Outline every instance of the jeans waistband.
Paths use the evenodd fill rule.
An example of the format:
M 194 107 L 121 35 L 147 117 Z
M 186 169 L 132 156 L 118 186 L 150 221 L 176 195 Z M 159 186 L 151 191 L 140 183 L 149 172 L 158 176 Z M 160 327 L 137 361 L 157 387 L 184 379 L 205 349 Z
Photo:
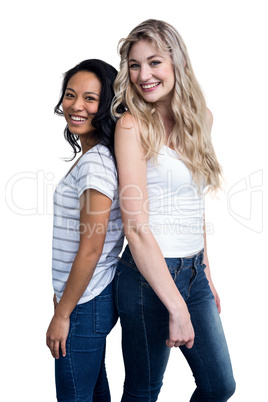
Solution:
M 196 254 L 190 257 L 176 258 L 165 258 L 168 268 L 181 269 L 181 268 L 192 267 L 196 266 L 198 264 L 203 264 L 204 253 L 204 249 L 202 249 Z M 121 260 L 122 260 L 133 268 L 138 269 L 133 258 L 130 250 L 128 245 L 127 245 L 121 258 Z

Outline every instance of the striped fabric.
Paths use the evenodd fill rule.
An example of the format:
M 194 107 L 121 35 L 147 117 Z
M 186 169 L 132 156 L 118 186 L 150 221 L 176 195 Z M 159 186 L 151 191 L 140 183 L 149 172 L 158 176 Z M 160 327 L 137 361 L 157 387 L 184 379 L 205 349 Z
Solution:
M 59 302 L 62 295 L 75 257 L 79 247 L 80 230 L 85 230 L 80 223 L 80 209 L 79 198 L 86 189 L 94 189 L 109 197 L 112 201 L 111 211 L 102 255 L 99 260 L 93 276 L 85 292 L 81 298 L 78 304 L 85 303 L 101 293 L 104 288 L 111 282 L 114 276 L 118 254 L 120 253 L 123 245 L 123 229 L 120 212 L 118 192 L 117 173 L 114 163 L 109 151 L 105 146 L 98 144 L 83 155 L 73 169 L 60 182 L 55 190 L 54 199 L 53 251 L 52 256 L 52 274 L 54 291 Z M 95 227 L 86 229 L 92 232 L 104 230 L 102 227 Z

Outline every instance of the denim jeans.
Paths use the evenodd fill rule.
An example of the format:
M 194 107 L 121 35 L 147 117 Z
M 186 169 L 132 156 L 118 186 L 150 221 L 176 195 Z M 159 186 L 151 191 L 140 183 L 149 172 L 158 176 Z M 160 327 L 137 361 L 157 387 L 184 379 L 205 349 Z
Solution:
M 110 402 L 110 392 L 104 363 L 105 353 L 106 337 L 116 323 L 118 317 L 114 302 L 113 287 L 113 282 L 105 288 L 101 294 L 90 301 L 76 306 L 70 317 L 70 329 L 66 344 L 67 351 L 67 355 L 55 361 L 55 370 L 57 397 L 58 401 L 71 402 Z
M 167 310 L 145 279 L 138 270 L 127 246 L 118 265 L 115 280 L 115 296 L 122 329 L 122 344 L 125 369 L 125 381 L 122 402 L 136 401 L 153 402 L 157 400 L 162 384 L 164 374 L 171 350 L 166 345 L 166 341 L 169 337 L 169 315 Z M 180 348 L 192 370 L 196 384 L 196 388 L 191 398 L 190 402 L 223 402 L 228 400 L 234 392 L 235 384 L 228 350 L 221 322 L 213 295 L 204 271 L 203 256 L 203 251 L 191 258 L 165 258 L 171 275 L 186 303 L 190 314 L 195 333 L 194 347 L 187 349 L 184 345 Z M 173 399 L 179 401 L 179 385 L 178 388 L 178 396 Z

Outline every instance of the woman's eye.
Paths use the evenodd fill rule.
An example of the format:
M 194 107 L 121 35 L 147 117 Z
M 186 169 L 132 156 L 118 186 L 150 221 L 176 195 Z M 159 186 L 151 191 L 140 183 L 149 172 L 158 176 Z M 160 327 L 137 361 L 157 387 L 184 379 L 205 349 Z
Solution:
M 155 60 L 151 62 L 151 65 L 154 66 L 158 65 L 162 62 Z
M 87 96 L 85 99 L 89 101 L 93 101 L 96 99 L 90 96 Z
M 129 66 L 130 69 L 135 69 L 139 68 L 139 65 L 135 63 L 131 64 Z
M 66 92 L 65 95 L 66 98 L 73 98 L 74 96 L 72 93 L 68 92 Z

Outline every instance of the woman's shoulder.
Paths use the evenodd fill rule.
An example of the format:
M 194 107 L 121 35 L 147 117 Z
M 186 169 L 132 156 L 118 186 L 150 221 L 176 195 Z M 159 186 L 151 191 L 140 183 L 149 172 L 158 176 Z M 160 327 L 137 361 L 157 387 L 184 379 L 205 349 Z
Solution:
M 80 167 L 87 165 L 91 166 L 91 168 L 94 164 L 96 166 L 111 167 L 109 168 L 113 170 L 115 169 L 115 165 L 110 151 L 105 145 L 101 144 L 96 144 L 96 145 L 86 152 L 82 157 L 79 162 Z
M 119 157 L 125 160 L 129 161 L 136 157 L 140 159 L 144 158 L 144 149 L 142 145 L 141 132 L 140 127 L 138 122 L 131 114 L 127 112 L 121 117 L 117 123 L 115 134 L 115 151 L 118 163 Z
M 88 158 L 90 158 L 95 155 L 97 156 L 100 155 L 110 155 L 110 150 L 104 145 L 100 143 L 99 143 L 95 145 L 86 152 L 85 153 L 83 156 L 83 157 Z
M 210 109 L 208 107 L 206 110 L 206 122 L 210 130 L 211 130 L 213 123 L 213 115 Z
M 121 143 L 123 140 L 123 143 L 128 142 L 130 146 L 133 141 L 136 143 L 140 143 L 140 129 L 138 121 L 128 112 L 126 112 L 118 121 L 116 126 L 115 135 L 115 144 Z
M 95 152 L 99 154 L 108 155 L 109 155 L 110 157 L 111 153 L 107 146 L 104 145 L 100 143 L 98 144 L 94 147 L 91 149 Z
M 117 122 L 116 127 L 118 129 L 131 129 L 137 127 L 138 123 L 136 119 L 128 112 L 125 112 L 119 119 Z

